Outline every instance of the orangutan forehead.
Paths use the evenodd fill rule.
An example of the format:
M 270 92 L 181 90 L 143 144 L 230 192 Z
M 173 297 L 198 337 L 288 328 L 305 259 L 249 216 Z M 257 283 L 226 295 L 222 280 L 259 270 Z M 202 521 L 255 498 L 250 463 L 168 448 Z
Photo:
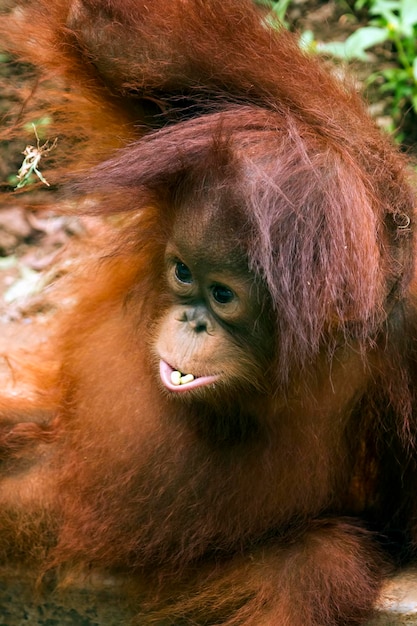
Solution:
M 234 268 L 247 267 L 247 260 L 240 227 L 235 225 L 228 220 L 226 215 L 220 210 L 210 212 L 187 206 L 183 211 L 179 211 L 173 227 L 172 239 L 178 251 L 183 253 L 185 258 L 206 262 L 213 266 L 217 264 Z
M 208 262 L 213 265 L 217 263 L 237 268 L 247 266 L 247 257 L 246 252 L 248 237 L 244 234 L 247 229 L 242 212 L 236 204 L 229 204 L 217 194 L 209 194 L 205 195 L 190 196 L 177 207 L 172 234 L 172 239 L 179 252 L 183 252 L 185 257 Z

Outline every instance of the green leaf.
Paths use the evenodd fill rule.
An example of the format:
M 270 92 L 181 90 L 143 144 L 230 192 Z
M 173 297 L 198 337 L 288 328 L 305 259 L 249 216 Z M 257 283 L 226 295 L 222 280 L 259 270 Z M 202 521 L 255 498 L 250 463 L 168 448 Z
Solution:
M 326 52 L 338 58 L 346 60 L 358 59 L 359 60 L 367 60 L 368 56 L 365 51 L 369 48 L 384 42 L 388 39 L 388 32 L 386 29 L 377 27 L 364 27 L 358 29 L 343 42 L 339 42 L 317 43 L 317 50 L 320 52 Z
M 306 30 L 301 33 L 301 34 L 298 42 L 301 49 L 308 52 L 308 51 L 315 50 L 316 46 L 316 43 L 313 32 L 310 30 Z
M 413 27 L 417 25 L 417 0 L 401 0 L 401 19 L 402 29 L 405 35 L 409 37 L 413 37 Z
M 417 84 L 417 56 L 416 56 L 413 61 L 412 68 L 412 72 L 413 78 L 416 84 Z
M 288 6 L 291 0 L 277 0 L 279 1 L 275 2 L 273 6 L 271 11 L 277 16 L 280 21 L 284 21 Z
M 369 11 L 371 15 L 379 16 L 383 18 L 386 22 L 392 24 L 397 30 L 399 26 L 399 17 L 397 17 L 396 12 L 399 12 L 401 8 L 399 0 L 375 0 L 371 6 L 370 11 Z

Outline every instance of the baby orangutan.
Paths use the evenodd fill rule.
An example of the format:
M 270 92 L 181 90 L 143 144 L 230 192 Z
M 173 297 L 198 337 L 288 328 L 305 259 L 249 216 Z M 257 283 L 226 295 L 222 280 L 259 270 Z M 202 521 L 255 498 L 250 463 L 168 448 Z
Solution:
M 41 572 L 84 567 L 124 574 L 127 594 L 137 605 L 138 623 L 215 624 L 225 626 L 341 626 L 361 624 L 370 617 L 386 572 L 412 556 L 416 539 L 416 336 L 414 200 L 404 159 L 377 130 L 356 95 L 298 48 L 291 33 L 271 30 L 249 0 L 172 0 L 164 6 L 154 0 L 36 0 L 5 16 L 1 28 L 9 49 L 40 68 L 40 87 L 26 106 L 45 108 L 45 90 L 50 89 L 52 115 L 66 161 L 45 174 L 49 181 L 66 180 L 66 193 L 92 198 L 79 209 L 102 215 L 127 214 L 111 243 L 103 241 L 100 259 L 88 263 L 76 281 L 77 305 L 63 317 L 50 354 L 59 365 L 47 373 L 35 356 L 27 368 L 37 373 L 38 391 L 34 399 L 1 400 L 1 555 L 10 563 L 29 555 Z

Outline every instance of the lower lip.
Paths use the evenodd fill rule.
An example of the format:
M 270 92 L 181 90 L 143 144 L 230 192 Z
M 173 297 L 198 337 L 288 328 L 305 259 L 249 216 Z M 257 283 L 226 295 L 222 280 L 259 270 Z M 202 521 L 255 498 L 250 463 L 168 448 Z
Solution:
M 216 382 L 219 380 L 219 376 L 203 376 L 195 378 L 194 380 L 188 383 L 180 385 L 174 385 L 171 381 L 171 373 L 175 370 L 167 363 L 161 359 L 160 362 L 160 377 L 162 382 L 167 389 L 177 393 L 184 393 L 190 390 L 205 386 Z

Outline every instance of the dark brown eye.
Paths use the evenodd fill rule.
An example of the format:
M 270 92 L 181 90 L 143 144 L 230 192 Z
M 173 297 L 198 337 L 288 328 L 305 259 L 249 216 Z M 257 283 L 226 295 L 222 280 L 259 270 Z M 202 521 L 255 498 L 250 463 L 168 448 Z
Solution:
M 175 263 L 175 275 L 176 277 L 181 283 L 190 284 L 194 281 L 193 280 L 191 272 L 187 266 L 183 263 L 179 261 Z
M 220 285 L 216 285 L 212 287 L 212 294 L 213 298 L 217 303 L 222 304 L 227 304 L 231 302 L 234 298 L 234 292 L 228 288 L 224 286 Z

